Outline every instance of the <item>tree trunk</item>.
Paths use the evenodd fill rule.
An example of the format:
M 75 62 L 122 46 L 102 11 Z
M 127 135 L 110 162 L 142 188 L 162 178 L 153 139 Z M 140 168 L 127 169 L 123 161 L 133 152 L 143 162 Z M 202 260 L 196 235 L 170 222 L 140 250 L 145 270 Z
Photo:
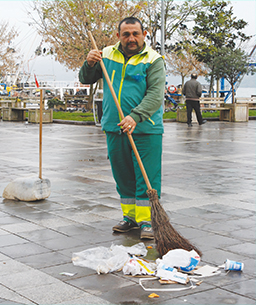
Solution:
M 183 89 L 185 82 L 185 75 L 182 75 L 182 89 Z
M 87 110 L 91 110 L 92 108 L 93 94 L 94 94 L 93 89 L 94 91 L 93 86 L 93 84 L 90 84 L 89 97 L 88 102 L 86 108 Z
M 99 88 L 97 88 L 102 90 L 103 88 L 103 79 L 102 78 L 98 80 L 98 81 Z M 103 98 L 103 93 L 99 93 L 99 98 Z
M 210 82 L 209 93 L 209 97 L 212 97 L 212 93 L 214 80 L 213 76 L 211 76 Z
M 182 86 L 181 90 L 183 90 L 184 85 L 185 81 L 185 76 L 183 75 L 181 75 L 182 79 Z M 181 99 L 180 99 L 182 104 L 186 103 L 185 102 L 185 100 L 183 96 L 182 91 L 181 92 Z
M 235 102 L 235 94 L 234 89 L 234 85 L 233 82 L 231 86 L 232 88 L 232 104 L 236 103 Z
M 216 91 L 216 97 L 219 97 L 219 93 L 220 85 L 219 77 L 216 81 L 217 86 Z

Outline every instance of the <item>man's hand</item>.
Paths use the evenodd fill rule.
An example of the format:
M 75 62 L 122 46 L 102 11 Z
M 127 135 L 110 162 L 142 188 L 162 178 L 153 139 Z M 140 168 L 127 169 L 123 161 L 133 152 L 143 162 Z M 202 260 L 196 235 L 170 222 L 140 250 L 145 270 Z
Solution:
M 118 126 L 122 126 L 123 132 L 127 132 L 131 135 L 133 132 L 137 124 L 132 117 L 128 115 L 128 116 L 125 117 L 118 125 Z
M 102 52 L 100 51 L 96 51 L 98 50 L 94 49 L 92 50 L 91 50 L 88 54 L 86 59 L 89 66 L 92 67 L 99 61 L 103 58 L 101 56 Z

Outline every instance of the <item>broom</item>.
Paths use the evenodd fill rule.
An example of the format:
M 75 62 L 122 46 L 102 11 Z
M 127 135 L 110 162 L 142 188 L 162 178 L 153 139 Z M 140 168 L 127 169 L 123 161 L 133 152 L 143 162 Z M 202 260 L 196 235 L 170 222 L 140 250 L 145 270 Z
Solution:
M 144 179 L 148 189 L 147 192 L 151 206 L 151 217 L 152 227 L 154 234 L 156 244 L 156 248 L 160 255 L 162 256 L 170 250 L 180 248 L 189 251 L 194 249 L 200 256 L 202 255 L 201 251 L 194 246 L 186 239 L 179 234 L 172 226 L 169 221 L 168 215 L 166 213 L 159 201 L 157 191 L 152 188 L 144 167 L 138 152 L 132 136 L 128 132 L 127 135 L 135 155 Z M 122 120 L 124 119 L 124 115 L 117 98 L 104 64 L 101 59 L 100 64 L 103 72 L 117 108 Z M 96 43 L 91 32 L 88 31 L 89 36 L 94 48 L 98 50 Z

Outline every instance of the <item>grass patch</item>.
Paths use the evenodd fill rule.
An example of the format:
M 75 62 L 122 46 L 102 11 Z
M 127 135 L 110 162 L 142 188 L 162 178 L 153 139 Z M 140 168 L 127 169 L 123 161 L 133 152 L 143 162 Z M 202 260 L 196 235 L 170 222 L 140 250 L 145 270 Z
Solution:
M 205 112 L 203 110 L 202 115 L 202 117 L 205 118 L 218 118 L 220 115 L 220 111 L 216 111 L 212 112 L 209 111 Z
M 72 112 L 57 111 L 53 111 L 53 119 L 65 120 L 80 121 L 94 121 L 93 113 L 89 112 L 84 113 L 80 111 Z
M 172 111 L 168 111 L 170 112 L 165 112 L 163 115 L 163 119 L 176 119 L 177 113 Z
M 53 119 L 65 120 L 80 121 L 94 121 L 93 113 L 91 112 L 84 113 L 80 111 L 75 112 L 53 111 Z M 205 118 L 210 118 L 210 117 L 214 118 L 218 118 L 220 114 L 220 112 L 218 111 L 212 112 L 206 111 L 208 112 L 202 112 L 202 117 Z M 176 119 L 177 113 L 172 111 L 168 111 L 170 112 L 165 112 L 163 115 L 163 119 Z M 256 110 L 249 110 L 249 116 L 255 116 L 256 118 Z M 26 117 L 28 117 L 28 115 L 26 112 Z
M 256 116 L 256 110 L 250 110 L 249 108 L 249 116 Z
M 208 111 L 206 112 L 202 112 L 202 117 L 205 118 L 218 118 L 220 114 L 220 113 L 221 112 L 217 111 L 212 112 Z M 168 111 L 170 112 L 165 112 L 163 115 L 163 119 L 176 119 L 177 114 L 176 112 Z

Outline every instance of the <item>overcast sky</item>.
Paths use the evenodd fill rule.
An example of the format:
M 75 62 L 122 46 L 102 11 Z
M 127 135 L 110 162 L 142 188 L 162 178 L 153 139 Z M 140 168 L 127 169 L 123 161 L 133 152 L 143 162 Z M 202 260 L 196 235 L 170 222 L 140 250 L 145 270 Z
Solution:
M 34 52 L 37 46 L 39 46 L 41 39 L 36 33 L 32 26 L 28 26 L 29 21 L 26 11 L 29 7 L 31 1 L 11 1 L 13 0 L 5 1 L 0 0 L 0 21 L 8 21 L 10 25 L 15 27 L 19 31 L 20 35 L 15 41 L 14 47 L 19 49 L 26 64 L 23 69 L 34 74 L 35 73 L 43 78 L 54 79 L 59 81 L 66 80 L 76 80 L 78 74 L 70 71 L 69 71 L 55 61 L 54 58 L 38 56 L 35 59 Z M 248 24 L 244 31 L 248 35 L 255 35 L 256 30 L 256 24 L 255 20 L 256 12 L 256 0 L 244 1 L 231 1 L 231 3 L 234 8 L 234 14 L 239 19 L 244 19 Z M 255 43 L 255 36 L 247 47 L 249 52 L 252 47 Z

